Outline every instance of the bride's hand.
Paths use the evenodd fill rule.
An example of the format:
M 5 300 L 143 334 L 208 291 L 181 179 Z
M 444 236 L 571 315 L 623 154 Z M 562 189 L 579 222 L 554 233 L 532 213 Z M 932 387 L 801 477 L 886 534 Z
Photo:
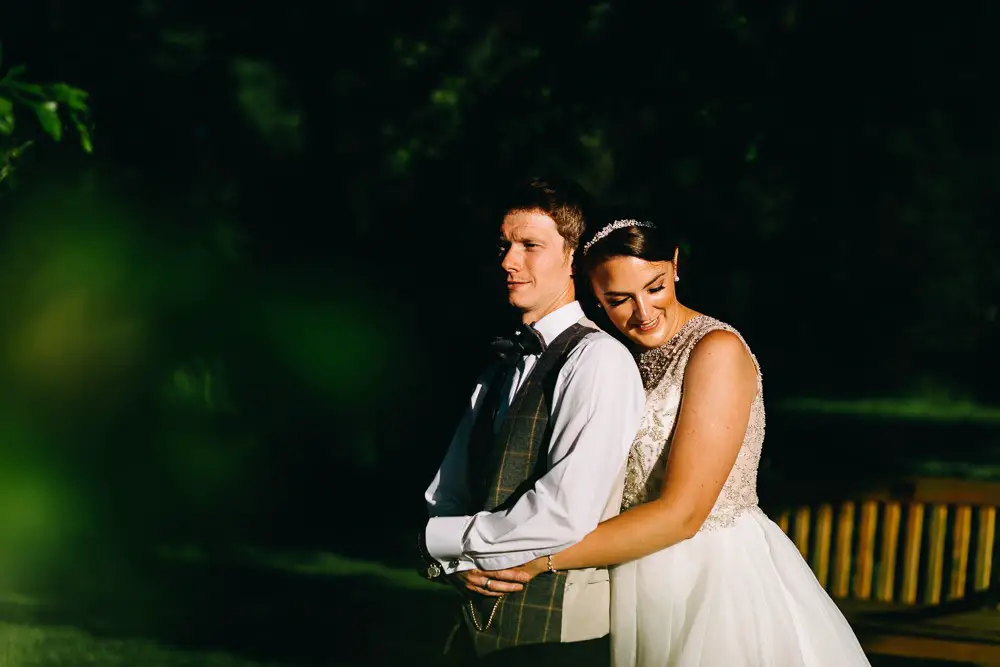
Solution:
M 525 584 L 529 582 L 538 575 L 547 571 L 547 557 L 540 557 L 522 565 L 503 570 L 495 571 L 483 571 L 478 573 L 494 582 L 503 582 L 503 586 L 510 584 Z M 523 586 L 518 586 L 509 590 L 511 592 L 520 590 Z M 497 587 L 496 583 L 492 586 Z
M 485 571 L 476 569 L 457 573 L 449 576 L 450 582 L 459 589 L 463 589 L 483 595 L 493 597 L 499 597 L 505 594 L 522 591 L 524 583 L 530 582 L 530 577 L 515 568 L 496 571 Z
M 519 581 L 526 582 L 547 571 L 547 557 L 539 557 L 520 566 L 510 569 L 520 574 L 523 578 L 517 580 Z

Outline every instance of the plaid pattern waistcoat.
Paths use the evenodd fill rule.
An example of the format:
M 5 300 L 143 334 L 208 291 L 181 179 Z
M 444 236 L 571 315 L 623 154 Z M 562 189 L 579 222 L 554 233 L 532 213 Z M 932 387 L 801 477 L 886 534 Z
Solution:
M 469 477 L 474 507 L 481 507 L 487 511 L 502 511 L 512 506 L 548 470 L 548 447 L 551 435 L 550 419 L 555 381 L 567 357 L 580 341 L 595 329 L 576 323 L 565 330 L 548 345 L 513 399 L 497 433 L 493 424 L 500 392 L 489 392 L 477 419 L 469 445 Z M 470 593 L 463 609 L 465 622 L 472 636 L 476 652 L 481 655 L 501 649 L 520 645 L 561 641 L 562 605 L 566 577 L 565 573 L 539 575 L 520 592 L 495 598 Z

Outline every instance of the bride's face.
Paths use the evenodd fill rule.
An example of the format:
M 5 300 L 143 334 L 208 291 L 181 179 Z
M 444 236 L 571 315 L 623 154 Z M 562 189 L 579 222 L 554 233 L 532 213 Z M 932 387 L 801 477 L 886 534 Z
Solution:
M 595 267 L 591 273 L 591 285 L 601 306 L 615 327 L 633 342 L 647 349 L 657 348 L 666 342 L 676 320 L 678 304 L 674 287 L 676 271 L 676 253 L 673 261 L 651 262 L 634 257 L 622 256 L 612 257 Z

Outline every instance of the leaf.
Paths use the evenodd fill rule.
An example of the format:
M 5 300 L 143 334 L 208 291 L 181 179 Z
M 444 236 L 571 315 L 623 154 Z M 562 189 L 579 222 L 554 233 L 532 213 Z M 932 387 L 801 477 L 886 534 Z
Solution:
M 44 131 L 54 140 L 58 142 L 62 137 L 62 124 L 58 114 L 58 104 L 53 101 L 48 101 L 33 105 L 40 123 Z
M 93 152 L 93 148 L 90 130 L 84 122 L 79 117 L 76 113 L 72 113 L 72 119 L 76 129 L 80 137 L 81 146 L 85 152 L 89 154 Z
M 34 142 L 29 140 L 20 145 L 13 148 L 8 151 L 9 158 L 14 159 L 20 158 L 27 149 L 32 146 Z
M 20 146 L 16 146 L 0 153 L 0 184 L 7 180 L 7 186 L 15 170 L 14 163 L 31 144 L 33 142 L 29 141 Z
M 64 83 L 57 83 L 50 86 L 53 96 L 56 101 L 64 103 L 70 109 L 74 111 L 86 112 L 88 110 L 86 102 L 88 95 L 86 91 L 69 85 Z
M 15 125 L 15 120 L 12 101 L 4 97 L 0 97 L 0 135 L 9 136 L 13 132 Z
M 26 67 L 19 65 L 13 67 L 6 73 L 2 79 L 0 79 L 0 83 L 12 81 L 22 74 L 26 71 Z

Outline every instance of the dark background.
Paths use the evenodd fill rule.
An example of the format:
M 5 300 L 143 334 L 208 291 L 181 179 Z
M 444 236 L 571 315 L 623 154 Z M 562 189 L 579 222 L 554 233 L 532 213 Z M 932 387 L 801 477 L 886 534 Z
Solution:
M 0 7 L 4 68 L 23 63 L 32 82 L 66 81 L 90 92 L 95 153 L 86 156 L 73 141 L 47 142 L 26 115 L 21 136 L 37 139 L 0 203 L 4 383 L 0 383 L 0 439 L 7 483 L 0 534 L 15 548 L 7 571 L 16 582 L 77 581 L 80 566 L 114 571 L 167 545 L 227 555 L 237 546 L 336 553 L 402 565 L 421 517 L 421 499 L 486 354 L 486 342 L 506 324 L 493 253 L 496 192 L 513 177 L 558 172 L 578 179 L 602 199 L 650 210 L 683 238 L 681 300 L 740 328 L 763 364 L 769 412 L 763 495 L 791 480 L 820 477 L 858 485 L 906 472 L 988 477 L 996 464 L 1000 395 L 997 382 L 999 121 L 995 84 L 997 7 L 985 2 L 920 7 L 852 2 L 554 3 L 268 3 L 135 0 L 103 3 L 5 1 Z

